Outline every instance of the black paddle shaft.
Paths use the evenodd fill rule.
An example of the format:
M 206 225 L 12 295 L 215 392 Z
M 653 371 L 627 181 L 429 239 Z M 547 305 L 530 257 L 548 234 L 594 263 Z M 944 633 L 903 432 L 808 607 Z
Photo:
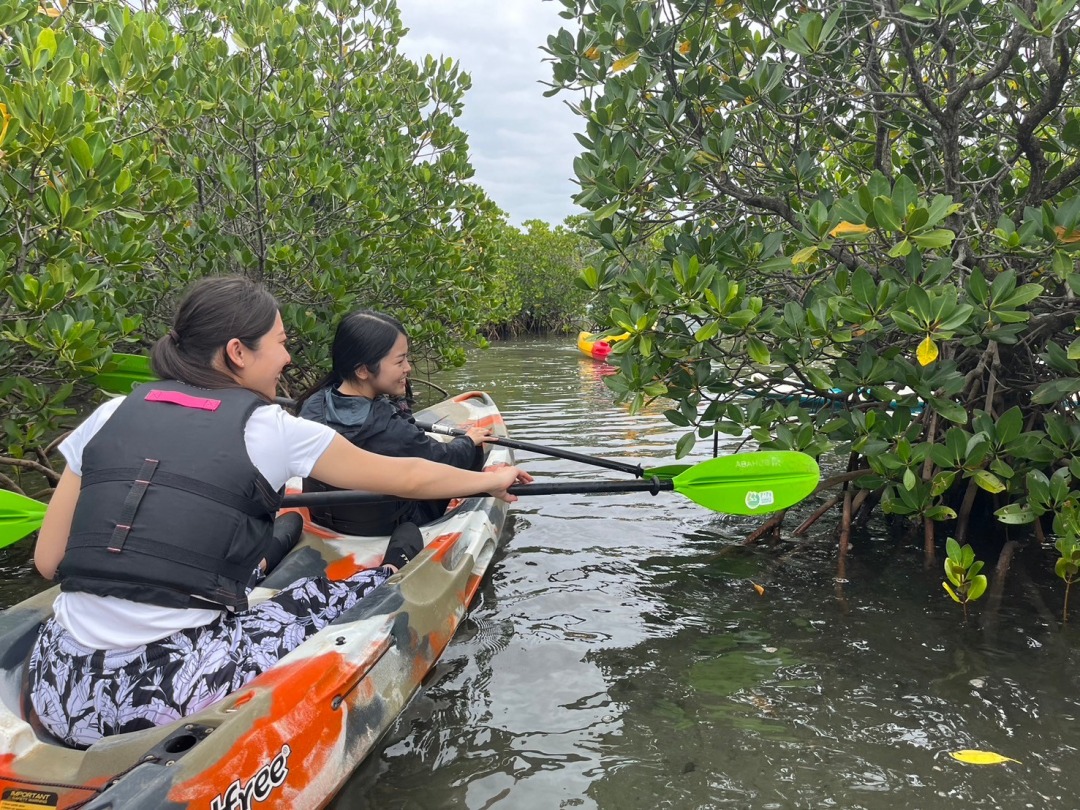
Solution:
M 639 492 L 647 492 L 654 495 L 661 491 L 671 491 L 675 489 L 673 480 L 652 478 L 651 479 L 625 482 L 618 481 L 536 483 L 510 486 L 508 492 L 516 496 L 570 494 L 589 494 Z
M 511 448 L 596 466 L 631 474 L 641 479 L 644 475 L 644 469 L 639 465 L 633 465 L 590 455 L 582 454 L 567 450 L 545 446 L 503 437 L 492 436 L 485 439 L 486 443 L 497 444 Z M 428 432 L 442 433 L 448 435 L 461 436 L 467 434 L 464 430 L 417 422 L 417 426 Z
M 510 486 L 508 492 L 517 496 L 538 495 L 648 492 L 654 495 L 661 491 L 675 490 L 672 480 L 652 478 L 648 480 L 626 481 L 536 483 Z M 392 496 L 353 490 L 313 492 L 285 495 L 281 507 L 299 507 L 371 503 L 400 500 Z M 479 493 L 476 497 L 485 497 L 486 493 Z

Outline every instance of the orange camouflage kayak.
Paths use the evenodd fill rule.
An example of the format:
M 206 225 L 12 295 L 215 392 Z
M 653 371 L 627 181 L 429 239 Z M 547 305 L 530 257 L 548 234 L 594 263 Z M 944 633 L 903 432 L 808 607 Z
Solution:
M 493 556 L 507 514 L 507 504 L 490 497 L 472 497 L 455 504 L 441 519 L 422 528 L 426 548 L 378 589 L 256 679 L 209 708 L 167 726 L 109 737 L 81 751 L 58 742 L 27 715 L 21 686 L 26 658 L 41 624 L 49 615 L 57 590 L 53 588 L 0 613 L 0 810 L 59 809 L 200 808 L 207 810 L 297 810 L 324 806 L 380 739 L 411 698 L 456 631 Z M 298 578 L 319 573 L 337 579 L 380 564 L 389 538 L 340 536 L 311 523 L 304 508 L 305 526 L 300 543 L 249 597 L 256 603 Z M 486 394 L 472 391 L 418 412 L 419 420 L 457 427 L 475 424 L 490 426 L 495 436 L 507 433 L 496 404 Z M 511 449 L 489 444 L 488 463 L 513 462 Z
M 587 356 L 600 360 L 605 360 L 611 353 L 613 349 L 612 343 L 630 338 L 629 332 L 604 338 L 597 338 L 592 332 L 580 331 L 577 340 L 578 349 Z

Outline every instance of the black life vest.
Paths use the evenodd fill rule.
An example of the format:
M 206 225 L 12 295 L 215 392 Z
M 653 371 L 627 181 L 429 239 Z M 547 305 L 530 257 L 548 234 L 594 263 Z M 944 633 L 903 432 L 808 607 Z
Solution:
M 401 523 L 410 521 L 423 523 L 428 521 L 417 516 L 415 503 L 390 496 L 385 496 L 362 504 L 336 504 L 332 506 L 313 506 L 309 508 L 312 521 L 341 534 L 360 536 L 376 536 L 389 535 Z M 331 492 L 339 489 L 313 478 L 303 478 L 302 488 L 304 492 Z M 445 511 L 445 501 L 441 511 Z
M 336 504 L 332 506 L 314 506 L 309 508 L 311 519 L 317 524 L 342 534 L 358 536 L 376 536 L 389 535 L 399 525 L 405 522 L 427 523 L 417 512 L 417 503 L 390 496 L 355 504 Z M 365 438 L 370 438 L 370 429 L 363 420 L 357 424 L 347 425 L 329 420 L 326 413 L 325 400 L 326 392 L 320 391 L 308 399 L 300 413 L 301 417 L 331 426 L 341 435 L 357 447 L 365 448 Z M 303 492 L 331 492 L 340 489 L 313 478 L 303 478 L 302 486 Z M 446 502 L 441 505 L 444 512 Z
M 174 381 L 138 385 L 88 443 L 83 452 L 82 483 L 66 551 L 58 569 L 62 590 L 85 592 L 173 608 L 207 607 L 242 610 L 247 608 L 246 585 L 264 553 L 281 499 L 250 460 L 244 441 L 244 427 L 256 408 L 267 404 L 264 398 L 246 389 L 200 389 Z

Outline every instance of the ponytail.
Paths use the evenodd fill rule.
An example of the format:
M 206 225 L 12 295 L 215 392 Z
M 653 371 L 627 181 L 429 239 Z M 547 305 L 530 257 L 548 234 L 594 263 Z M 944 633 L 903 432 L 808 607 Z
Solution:
M 191 286 L 182 298 L 169 331 L 153 345 L 150 357 L 151 370 L 161 379 L 177 380 L 198 387 L 212 389 L 240 387 L 239 383 L 228 373 L 214 366 L 219 357 L 228 371 L 236 371 L 224 348 L 235 337 L 252 350 L 258 349 L 259 340 L 273 328 L 278 312 L 278 303 L 265 287 L 241 276 L 223 276 L 203 279 Z

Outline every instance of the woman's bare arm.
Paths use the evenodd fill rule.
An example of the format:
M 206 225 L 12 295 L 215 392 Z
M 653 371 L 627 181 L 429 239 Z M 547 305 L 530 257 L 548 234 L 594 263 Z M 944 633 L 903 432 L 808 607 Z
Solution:
M 472 495 L 487 492 L 509 503 L 517 499 L 509 494 L 505 491 L 513 483 L 532 483 L 532 476 L 516 467 L 509 466 L 492 468 L 481 473 L 465 470 L 415 457 L 388 457 L 360 450 L 339 434 L 334 439 L 315 464 L 311 475 L 319 480 L 338 488 L 363 490 L 413 499 L 439 499 Z
M 34 550 L 34 563 L 40 573 L 47 579 L 51 580 L 55 578 L 57 568 L 65 553 L 73 517 L 81 488 L 81 477 L 69 470 L 65 470 L 50 500 Z

